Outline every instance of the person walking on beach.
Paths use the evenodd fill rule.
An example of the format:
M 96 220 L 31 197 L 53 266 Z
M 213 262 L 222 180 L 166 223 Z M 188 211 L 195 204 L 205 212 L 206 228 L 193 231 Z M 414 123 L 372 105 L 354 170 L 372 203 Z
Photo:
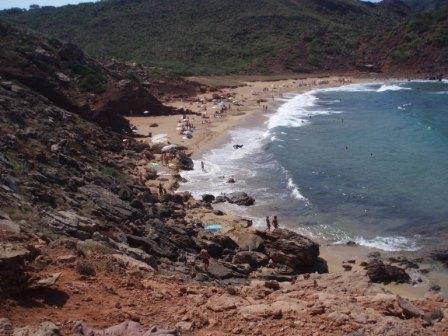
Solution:
M 279 226 L 277 216 L 274 216 L 273 219 L 272 223 L 274 228 L 274 229 L 278 229 Z
M 267 232 L 270 232 L 271 228 L 271 224 L 269 216 L 267 216 L 266 219 Z
M 208 271 L 210 260 L 210 256 L 207 250 L 206 249 L 202 249 L 199 255 L 200 259 L 202 259 L 204 266 L 205 271 Z
M 201 169 L 204 173 L 205 171 L 205 165 L 203 161 L 201 161 Z

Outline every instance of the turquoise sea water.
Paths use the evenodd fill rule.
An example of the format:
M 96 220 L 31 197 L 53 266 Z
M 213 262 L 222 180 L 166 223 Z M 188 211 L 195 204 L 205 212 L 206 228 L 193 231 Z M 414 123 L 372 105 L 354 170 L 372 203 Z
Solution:
M 231 131 L 231 142 L 204 154 L 207 172 L 202 174 L 199 169 L 184 175 L 190 181 L 183 188 L 191 190 L 198 196 L 205 192 L 219 193 L 237 190 L 245 191 L 257 198 L 256 206 L 249 208 L 229 207 L 240 214 L 254 219 L 258 225 L 263 225 L 263 216 L 278 214 L 282 224 L 298 231 L 337 242 L 354 240 L 363 245 L 379 247 L 385 250 L 414 250 L 423 246 L 443 243 L 448 235 L 448 82 L 404 82 L 403 83 L 350 85 L 345 87 L 313 91 L 297 95 L 291 94 L 274 113 L 268 116 L 267 122 L 261 125 L 245 126 Z M 242 151 L 231 148 L 234 143 L 244 144 Z M 227 184 L 226 179 L 232 176 L 238 181 L 234 184 Z

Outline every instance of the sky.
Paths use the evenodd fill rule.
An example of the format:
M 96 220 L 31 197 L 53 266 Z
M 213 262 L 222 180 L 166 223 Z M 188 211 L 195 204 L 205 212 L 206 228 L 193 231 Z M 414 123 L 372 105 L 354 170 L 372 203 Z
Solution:
M 58 6 L 70 4 L 75 4 L 83 2 L 93 2 L 96 0 L 0 0 L 0 10 L 15 7 L 23 8 L 27 8 L 31 5 L 33 4 L 37 4 L 41 6 Z

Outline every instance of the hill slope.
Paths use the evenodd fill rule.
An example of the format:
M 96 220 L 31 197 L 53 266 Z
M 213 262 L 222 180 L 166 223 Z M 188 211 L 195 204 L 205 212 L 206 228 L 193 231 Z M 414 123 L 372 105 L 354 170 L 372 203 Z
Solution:
M 375 64 L 387 72 L 397 72 L 422 73 L 436 75 L 442 75 L 448 73 L 448 1 L 445 1 L 445 5 L 437 11 L 417 13 L 404 22 L 398 25 L 383 36 L 377 36 L 373 39 L 367 40 L 362 43 L 359 50 L 358 59 L 365 63 L 370 63 Z M 378 48 L 379 44 L 383 47 Z
M 192 84 L 163 81 L 163 88 L 157 82 L 155 78 L 149 78 L 141 67 L 129 66 L 116 62 L 109 62 L 107 67 L 98 61 L 86 56 L 83 51 L 73 44 L 63 43 L 55 39 L 49 39 L 41 35 L 31 34 L 7 24 L 0 22 L 0 77 L 10 81 L 14 81 L 26 86 L 45 97 L 57 106 L 77 114 L 90 121 L 94 121 L 103 126 L 110 127 L 116 131 L 129 131 L 129 125 L 122 115 L 139 114 L 146 110 L 155 115 L 177 113 L 172 108 L 166 107 L 154 96 L 161 97 L 160 91 L 169 91 L 170 95 L 189 94 L 194 94 L 196 87 Z M 179 88 L 175 88 L 176 85 L 180 87 L 187 87 L 186 94 Z
M 117 57 L 184 74 L 259 73 L 303 72 L 301 71 L 354 68 L 356 52 L 359 37 L 377 35 L 379 30 L 389 29 L 405 15 L 390 6 L 386 7 L 362 2 L 357 0 L 262 0 L 254 1 L 232 0 L 211 0 L 198 2 L 194 0 L 111 0 L 75 6 L 47 7 L 26 11 L 5 11 L 2 16 L 11 21 L 22 24 L 44 33 L 78 44 L 93 56 Z
M 401 0 L 414 11 L 418 12 L 427 11 L 432 11 L 437 10 L 443 7 L 445 0 Z

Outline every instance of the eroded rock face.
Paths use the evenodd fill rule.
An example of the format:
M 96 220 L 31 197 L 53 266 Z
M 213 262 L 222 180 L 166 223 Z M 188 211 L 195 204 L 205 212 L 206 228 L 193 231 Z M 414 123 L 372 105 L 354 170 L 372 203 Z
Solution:
M 121 80 L 108 88 L 104 93 L 100 95 L 95 103 L 94 111 L 101 118 L 110 115 L 142 116 L 144 111 L 148 111 L 150 115 L 167 115 L 177 113 L 175 109 L 170 107 L 165 106 L 156 98 L 148 92 L 148 90 L 138 83 L 127 80 Z
M 364 268 L 367 270 L 367 275 L 372 282 L 379 283 L 387 283 L 391 282 L 404 283 L 408 283 L 411 279 L 404 269 L 392 265 L 388 265 L 384 264 L 381 260 L 377 259 L 371 259 Z

